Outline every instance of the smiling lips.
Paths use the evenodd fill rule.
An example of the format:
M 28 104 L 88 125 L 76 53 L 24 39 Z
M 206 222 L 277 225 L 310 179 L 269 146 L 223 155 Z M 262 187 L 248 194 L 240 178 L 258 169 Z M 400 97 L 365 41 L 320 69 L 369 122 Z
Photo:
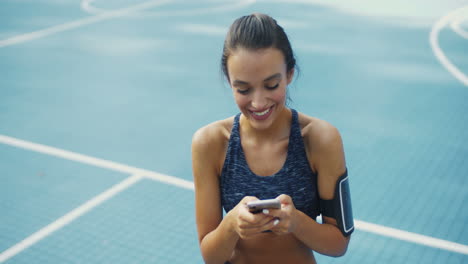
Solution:
M 263 111 L 259 112 L 253 111 L 249 111 L 251 112 L 251 116 L 256 120 L 263 120 L 267 119 L 270 115 L 273 107 L 271 107 Z

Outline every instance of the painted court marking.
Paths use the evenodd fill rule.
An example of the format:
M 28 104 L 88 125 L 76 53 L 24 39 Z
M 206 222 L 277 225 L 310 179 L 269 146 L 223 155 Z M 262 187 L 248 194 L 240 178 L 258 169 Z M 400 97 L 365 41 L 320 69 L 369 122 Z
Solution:
M 32 32 L 19 35 L 6 39 L 0 41 L 0 48 L 17 44 L 41 38 L 62 32 L 103 21 L 128 15 L 128 14 L 155 7 L 173 1 L 171 0 L 154 0 L 150 1 L 124 8 L 119 9 L 112 11 L 101 13 L 97 15 L 80 19 L 67 23 L 54 26 L 44 29 Z
M 0 48 L 14 45 L 38 39 L 59 33 L 107 20 L 127 16 L 132 14 L 141 12 L 145 10 L 149 9 L 175 1 L 173 0 L 156 0 L 148 1 L 138 4 L 120 9 L 105 11 L 95 8 L 90 5 L 93 1 L 91 0 L 82 0 L 81 7 L 85 11 L 95 15 L 88 17 L 36 31 L 15 36 L 0 41 Z M 187 15 L 192 15 L 203 14 L 213 12 L 223 12 L 245 7 L 254 3 L 257 0 L 243 0 L 232 2 L 235 4 L 203 8 L 191 10 L 187 10 L 166 12 L 153 12 L 154 15 L 164 16 Z
M 90 165 L 123 173 L 133 175 L 140 175 L 144 177 L 180 187 L 186 189 L 194 190 L 194 186 L 192 182 L 175 177 L 169 176 L 151 171 L 138 168 L 122 164 L 107 160 L 97 158 L 73 152 L 40 144 L 35 143 L 22 140 L 6 136 L 0 134 L 0 143 L 9 145 L 29 150 L 53 156 Z
M 74 210 L 15 245 L 0 254 L 0 263 L 12 257 L 52 233 L 66 225 L 106 200 L 129 187 L 143 178 L 146 178 L 190 190 L 194 190 L 193 182 L 143 169 L 137 168 L 122 164 L 81 154 L 27 141 L 3 135 L 0 135 L 0 143 L 65 159 L 133 175 L 125 180 L 87 202 L 81 206 Z M 468 246 L 465 245 L 401 230 L 358 220 L 355 220 L 355 227 L 359 230 L 405 241 L 458 253 L 468 255 Z
M 468 14 L 464 17 L 465 16 L 461 16 L 453 21 L 452 20 L 451 27 L 453 31 L 454 31 L 461 36 L 466 39 L 468 39 L 468 31 L 464 30 L 461 25 L 463 22 L 468 20 Z
M 455 10 L 438 20 L 434 25 L 430 33 L 429 41 L 432 49 L 436 57 L 439 61 L 452 75 L 466 86 L 468 86 L 468 76 L 458 69 L 446 56 L 440 47 L 438 41 L 439 32 L 449 24 L 452 23 L 452 28 L 456 27 L 458 33 L 463 32 L 460 36 L 464 36 L 466 32 L 463 31 L 458 27 L 460 22 L 463 20 L 462 16 L 468 16 L 468 6 L 466 6 Z
M 119 193 L 137 182 L 142 179 L 142 176 L 136 174 L 132 176 L 115 185 L 106 191 L 98 195 L 50 224 L 36 232 L 20 242 L 6 250 L 0 254 L 0 262 L 3 262 L 14 256 L 27 248 L 41 240 L 52 233 L 60 229 L 74 220 L 83 215 L 95 207 Z
M 453 242 L 419 234 L 398 229 L 375 224 L 358 220 L 355 220 L 355 224 L 356 228 L 362 231 L 368 232 L 401 240 L 430 247 L 437 248 L 466 255 L 468 255 L 468 245 L 465 245 Z
M 148 11 L 142 10 L 139 12 L 132 13 L 138 17 L 157 16 L 169 17 L 173 16 L 196 15 L 213 13 L 230 11 L 245 7 L 250 5 L 256 2 L 256 0 L 233 0 L 233 1 L 226 3 L 219 4 L 215 6 L 204 7 L 200 8 L 192 8 L 184 10 L 176 10 L 154 11 Z M 95 0 L 81 0 L 81 9 L 86 12 L 90 14 L 98 14 L 111 11 L 111 10 L 94 7 L 92 3 L 97 1 Z M 208 3 L 215 3 L 217 2 L 212 0 Z M 197 5 L 202 4 L 202 3 L 197 2 Z

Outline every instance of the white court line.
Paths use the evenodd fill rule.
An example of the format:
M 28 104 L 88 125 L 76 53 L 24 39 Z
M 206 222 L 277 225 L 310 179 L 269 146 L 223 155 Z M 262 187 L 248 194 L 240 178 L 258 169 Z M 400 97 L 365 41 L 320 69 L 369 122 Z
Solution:
M 468 31 L 466 31 L 462 28 L 461 23 L 466 20 L 468 20 L 468 13 L 465 17 L 461 16 L 457 19 L 454 20 L 451 24 L 451 26 L 452 30 L 459 34 L 461 36 L 466 39 L 468 39 Z
M 248 6 L 256 2 L 256 0 L 235 0 L 230 2 L 220 4 L 216 6 L 207 7 L 199 8 L 192 8 L 185 10 L 176 10 L 154 11 L 147 11 L 135 13 L 138 17 L 155 16 L 171 17 L 172 16 L 195 15 L 206 14 L 220 12 L 232 11 L 238 9 Z M 82 0 L 80 5 L 82 10 L 90 14 L 97 14 L 107 12 L 111 11 L 95 7 L 91 4 L 96 0 Z M 210 1 L 211 3 L 215 3 L 217 1 Z
M 110 161 L 89 156 L 52 147 L 5 136 L 0 134 L 0 143 L 1 143 L 42 153 L 57 157 L 82 163 L 132 175 L 136 174 L 155 180 L 187 189 L 194 189 L 193 183 L 182 179 L 134 167 L 123 164 Z
M 445 27 L 452 21 L 458 19 L 461 15 L 466 14 L 468 10 L 468 6 L 463 7 L 453 11 L 447 15 L 438 20 L 434 25 L 430 33 L 429 41 L 433 51 L 436 57 L 439 61 L 452 75 L 466 86 L 468 86 L 468 76 L 462 72 L 455 66 L 452 63 L 445 55 L 439 45 L 438 40 L 438 36 L 441 30 Z
M 468 255 L 468 245 L 461 244 L 428 236 L 418 234 L 384 226 L 362 221 L 358 220 L 355 220 L 355 227 L 359 230 L 376 234 L 397 239 L 418 244 L 441 249 L 448 251 L 459 253 L 463 254 Z
M 143 178 L 141 175 L 134 175 L 129 177 L 102 193 L 96 196 L 85 203 L 46 226 L 0 254 L 0 263 L 6 261 L 44 238 L 68 224 L 110 198 L 134 184 Z
M 102 12 L 100 9 L 95 8 L 90 5 L 93 1 L 87 0 L 82 0 L 81 7 L 86 12 L 94 14 L 94 16 L 89 17 L 58 25 L 32 32 L 19 35 L 6 39 L 0 41 L 0 48 L 17 44 L 45 37 L 51 35 L 70 30 L 102 21 L 115 18 L 126 16 L 133 13 L 137 13 L 141 16 L 139 12 L 161 5 L 175 1 L 173 0 L 156 0 L 144 2 L 136 5 L 120 9 Z M 231 5 L 223 5 L 199 9 L 178 11 L 158 12 L 153 14 L 163 16 L 188 15 L 203 14 L 213 12 L 221 12 L 241 8 L 253 4 L 257 0 L 243 0 L 241 1 L 236 1 Z
M 0 143 L 18 147 L 66 159 L 113 170 L 140 176 L 187 189 L 194 190 L 193 182 L 180 179 L 176 177 L 165 175 L 150 171 L 136 168 L 121 164 L 88 156 L 47 146 L 18 139 L 2 135 L 0 135 Z M 366 222 L 355 219 L 355 225 L 356 229 L 363 231 L 414 243 L 431 247 L 468 255 L 468 245 L 459 244 L 453 242 L 422 235 L 397 229 Z
M 119 17 L 125 16 L 131 13 L 140 11 L 158 6 L 172 1 L 174 0 L 152 0 L 140 4 L 103 13 L 93 16 L 54 26 L 44 29 L 32 32 L 19 35 L 6 39 L 0 41 L 0 48 L 17 44 L 37 39 L 58 33 L 70 30 L 102 21 Z
M 80 4 L 81 9 L 86 12 L 90 14 L 98 14 L 104 12 L 101 9 L 97 8 L 96 8 L 90 4 L 96 0 L 82 0 Z

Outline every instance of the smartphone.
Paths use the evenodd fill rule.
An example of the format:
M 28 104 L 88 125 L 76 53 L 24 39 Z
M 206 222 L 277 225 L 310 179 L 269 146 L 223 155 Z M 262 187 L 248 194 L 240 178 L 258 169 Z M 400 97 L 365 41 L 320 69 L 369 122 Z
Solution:
M 250 212 L 255 214 L 258 213 L 262 212 L 263 209 L 279 209 L 281 208 L 281 204 L 279 200 L 277 199 L 264 199 L 266 200 L 262 200 L 252 201 L 247 203 L 247 207 L 248 207 Z

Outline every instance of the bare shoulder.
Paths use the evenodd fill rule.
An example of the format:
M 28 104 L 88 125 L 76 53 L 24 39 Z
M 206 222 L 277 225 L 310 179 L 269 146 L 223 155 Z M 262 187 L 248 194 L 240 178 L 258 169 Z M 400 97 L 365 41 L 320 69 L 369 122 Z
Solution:
M 342 141 L 341 136 L 337 128 L 330 123 L 324 120 L 318 118 L 305 115 L 306 114 L 299 113 L 299 121 L 301 128 L 302 135 L 307 146 L 308 147 L 312 147 L 317 150 L 323 148 L 329 148 L 336 144 L 341 145 Z
M 308 159 L 312 170 L 318 174 L 318 185 L 320 196 L 324 199 L 331 199 L 333 196 L 334 188 L 336 181 L 346 170 L 346 165 L 342 140 L 339 132 L 337 128 L 328 122 L 320 119 L 301 114 L 299 116 L 299 121 Z
M 215 169 L 220 172 L 220 168 L 224 159 L 233 123 L 234 117 L 229 118 L 225 119 L 214 122 L 202 127 L 195 132 L 192 139 L 192 157 L 194 158 L 194 162 L 200 161 L 204 163 L 207 162 L 212 165 L 215 165 Z
M 215 144 L 219 142 L 224 140 L 229 139 L 230 133 L 232 126 L 233 121 L 233 117 L 227 119 L 216 121 L 207 125 L 202 127 L 195 132 L 191 141 L 195 144 L 199 144 L 203 145 L 208 144 Z

